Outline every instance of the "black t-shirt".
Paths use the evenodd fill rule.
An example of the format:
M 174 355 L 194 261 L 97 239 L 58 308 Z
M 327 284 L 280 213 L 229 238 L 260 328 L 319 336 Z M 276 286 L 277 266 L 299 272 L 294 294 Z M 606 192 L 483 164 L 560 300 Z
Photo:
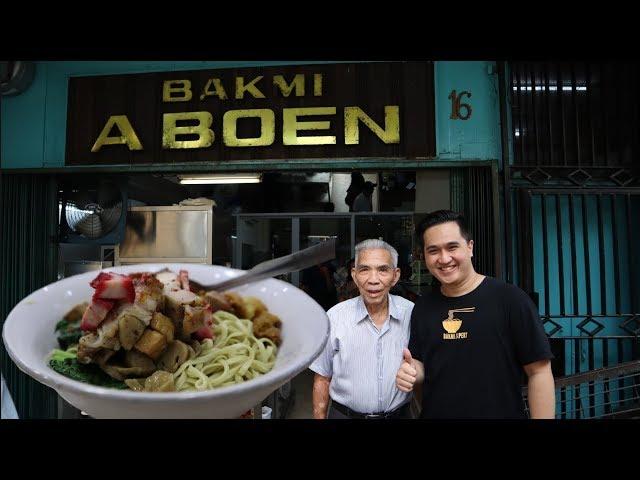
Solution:
M 413 357 L 423 362 L 425 370 L 425 378 L 423 387 L 422 418 L 525 418 L 524 405 L 521 392 L 522 382 L 525 377 L 523 366 L 536 361 L 553 358 L 537 309 L 531 300 L 520 288 L 491 277 L 486 277 L 476 289 L 460 297 L 447 297 L 436 291 L 419 298 L 412 313 L 409 348 Z

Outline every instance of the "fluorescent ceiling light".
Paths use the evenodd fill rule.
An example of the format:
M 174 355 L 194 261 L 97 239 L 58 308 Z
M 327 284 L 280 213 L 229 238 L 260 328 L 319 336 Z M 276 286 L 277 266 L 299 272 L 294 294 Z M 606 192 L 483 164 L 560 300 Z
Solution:
M 260 183 L 262 178 L 262 174 L 239 174 L 198 175 L 186 176 L 180 176 L 180 184 L 228 184 L 251 183 Z

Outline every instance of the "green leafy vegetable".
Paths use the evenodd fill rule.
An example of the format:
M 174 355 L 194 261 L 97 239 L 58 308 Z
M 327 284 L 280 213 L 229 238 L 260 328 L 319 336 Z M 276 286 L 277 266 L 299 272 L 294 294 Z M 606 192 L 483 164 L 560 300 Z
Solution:
M 53 352 L 49 362 L 50 366 L 57 372 L 72 379 L 86 383 L 111 388 L 124 389 L 128 388 L 124 382 L 116 380 L 111 377 L 94 364 L 82 364 L 78 362 L 75 353 L 55 349 Z
M 80 321 L 70 322 L 66 320 L 60 320 L 56 325 L 55 331 L 58 333 L 58 343 L 62 349 L 66 349 L 73 345 L 78 343 L 81 336 L 82 336 L 82 332 L 80 328 Z

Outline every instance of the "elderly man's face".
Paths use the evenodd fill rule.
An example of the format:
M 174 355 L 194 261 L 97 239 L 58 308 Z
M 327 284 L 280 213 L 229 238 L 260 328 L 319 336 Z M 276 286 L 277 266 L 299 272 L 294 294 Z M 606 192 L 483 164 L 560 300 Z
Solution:
M 366 305 L 375 305 L 384 303 L 391 288 L 396 284 L 400 277 L 400 269 L 393 267 L 391 255 L 387 250 L 381 248 L 362 250 L 351 273 L 353 278 Z

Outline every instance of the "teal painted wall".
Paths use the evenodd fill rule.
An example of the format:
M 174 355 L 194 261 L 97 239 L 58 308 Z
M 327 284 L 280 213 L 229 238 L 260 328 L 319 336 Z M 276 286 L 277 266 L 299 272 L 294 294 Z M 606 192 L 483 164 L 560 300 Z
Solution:
M 126 62 L 94 61 L 37 62 L 35 79 L 31 86 L 21 95 L 2 98 L 1 107 L 2 122 L 1 167 L 6 169 L 25 168 L 64 168 L 66 134 L 67 94 L 68 79 L 73 76 L 81 76 L 207 69 L 325 63 L 304 61 L 219 62 L 175 62 L 165 61 L 143 62 L 138 61 Z M 494 62 L 435 62 L 436 148 L 438 159 L 447 160 L 491 160 L 500 158 L 498 95 Z M 451 102 L 447 97 L 452 89 L 472 91 L 472 97 L 463 99 L 472 105 L 472 114 L 469 120 L 450 120 Z
M 435 63 L 434 75 L 436 102 L 436 141 L 438 158 L 444 160 L 468 160 L 479 159 L 483 160 L 500 159 L 500 135 L 499 112 L 498 77 L 495 62 L 487 61 L 440 61 Z M 463 97 L 462 102 L 470 104 L 472 109 L 471 115 L 468 120 L 451 119 L 451 101 L 448 97 L 453 89 L 458 93 L 466 91 L 471 93 L 471 97 Z

